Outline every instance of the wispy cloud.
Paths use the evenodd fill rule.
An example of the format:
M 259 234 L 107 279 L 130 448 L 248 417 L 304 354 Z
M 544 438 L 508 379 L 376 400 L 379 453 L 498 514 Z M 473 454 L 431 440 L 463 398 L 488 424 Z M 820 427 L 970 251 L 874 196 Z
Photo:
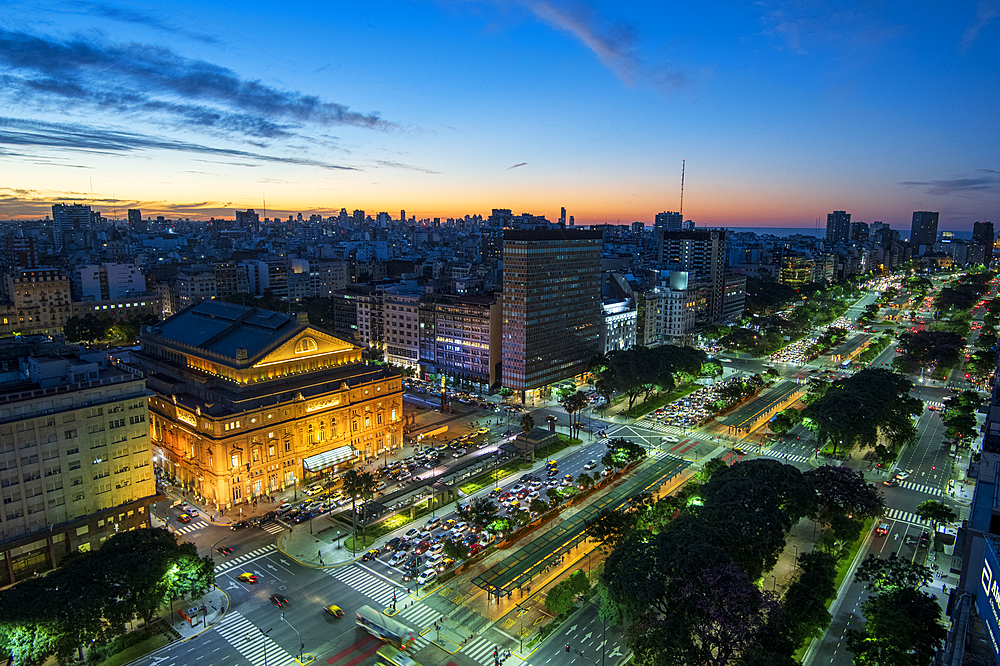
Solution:
M 127 8 L 114 6 L 98 2 L 89 2 L 77 0 L 74 6 L 82 9 L 84 13 L 114 20 L 145 26 L 166 32 L 183 36 L 200 41 L 213 44 L 219 42 L 218 38 L 205 33 L 197 32 L 173 25 L 151 15 Z
M 1000 0 L 977 0 L 976 7 L 976 14 L 972 23 L 962 36 L 960 43 L 961 49 L 969 49 L 978 38 L 981 31 L 993 20 L 1000 17 Z
M 528 164 L 527 162 L 521 162 L 523 163 L 518 163 L 511 166 L 506 169 L 508 170 L 515 169 L 524 166 Z
M 642 57 L 637 41 L 635 28 L 627 23 L 607 20 L 590 5 L 582 2 L 550 0 L 517 0 L 520 4 L 532 12 L 537 18 L 553 27 L 573 35 L 597 56 L 606 67 L 628 86 L 649 85 L 665 92 L 675 92 L 692 83 L 690 74 L 679 67 L 667 62 L 649 63 Z
M 842 53 L 847 46 L 853 49 L 868 49 L 905 34 L 905 27 L 889 22 L 877 4 L 858 3 L 851 0 L 833 0 L 829 2 L 815 2 L 811 0 L 758 0 L 753 4 L 759 13 L 763 34 L 775 38 L 784 49 L 801 54 L 832 47 Z
M 898 184 L 902 186 L 923 189 L 926 194 L 940 196 L 997 189 L 1000 178 L 986 176 L 975 178 L 962 178 L 947 180 L 917 181 L 903 181 Z M 990 170 L 982 169 L 979 173 L 997 173 Z
M 163 150 L 210 155 L 238 159 L 251 159 L 255 161 L 292 164 L 338 170 L 356 170 L 355 167 L 335 164 L 301 157 L 289 157 L 270 155 L 235 149 L 214 147 L 170 138 L 74 123 L 56 123 L 0 117 L 0 145 L 36 147 L 51 149 L 67 149 L 108 154 L 137 153 L 152 150 Z
M 385 160 L 379 160 L 376 162 L 377 166 L 415 171 L 430 174 L 439 174 L 440 172 L 395 161 Z

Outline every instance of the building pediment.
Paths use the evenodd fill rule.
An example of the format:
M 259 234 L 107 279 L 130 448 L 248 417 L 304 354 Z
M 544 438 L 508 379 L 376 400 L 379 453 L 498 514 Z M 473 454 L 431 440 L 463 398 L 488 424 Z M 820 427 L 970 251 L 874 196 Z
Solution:
M 292 362 L 340 354 L 361 350 L 357 346 L 313 328 L 308 328 L 295 335 L 275 349 L 269 352 L 254 364 L 254 368 L 270 366 L 277 364 Z

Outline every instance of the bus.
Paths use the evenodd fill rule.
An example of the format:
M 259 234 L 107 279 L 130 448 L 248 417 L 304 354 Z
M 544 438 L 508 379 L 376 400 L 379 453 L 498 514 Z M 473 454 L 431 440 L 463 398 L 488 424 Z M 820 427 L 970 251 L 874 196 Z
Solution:
M 852 359 L 845 359 L 840 365 L 841 368 L 846 369 L 852 364 Z
M 379 648 L 376 653 L 380 657 L 386 661 L 382 662 L 386 666 L 420 666 L 415 661 L 406 654 L 388 645 L 384 645 Z
M 401 650 L 409 648 L 414 642 L 414 634 L 412 630 L 399 622 L 368 606 L 363 606 L 356 611 L 356 620 L 357 624 L 376 637 Z

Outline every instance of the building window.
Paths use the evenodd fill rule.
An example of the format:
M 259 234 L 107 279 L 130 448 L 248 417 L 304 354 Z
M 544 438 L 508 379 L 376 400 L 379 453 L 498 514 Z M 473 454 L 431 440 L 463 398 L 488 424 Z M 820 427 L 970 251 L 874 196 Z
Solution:
M 234 468 L 238 468 L 240 464 L 240 459 L 239 454 L 232 454 L 232 467 Z

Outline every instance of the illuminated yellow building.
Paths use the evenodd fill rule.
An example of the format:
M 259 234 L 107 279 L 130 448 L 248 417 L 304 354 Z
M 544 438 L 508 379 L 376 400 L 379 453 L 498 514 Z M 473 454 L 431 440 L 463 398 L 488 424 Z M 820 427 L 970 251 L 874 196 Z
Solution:
M 402 377 L 384 367 L 365 364 L 360 347 L 311 327 L 305 314 L 289 315 L 217 301 L 204 301 L 180 312 L 140 334 L 141 351 L 134 355 L 155 395 L 150 401 L 150 423 L 157 465 L 181 485 L 222 509 L 282 490 L 321 473 L 342 471 L 345 463 L 371 459 L 402 445 Z

